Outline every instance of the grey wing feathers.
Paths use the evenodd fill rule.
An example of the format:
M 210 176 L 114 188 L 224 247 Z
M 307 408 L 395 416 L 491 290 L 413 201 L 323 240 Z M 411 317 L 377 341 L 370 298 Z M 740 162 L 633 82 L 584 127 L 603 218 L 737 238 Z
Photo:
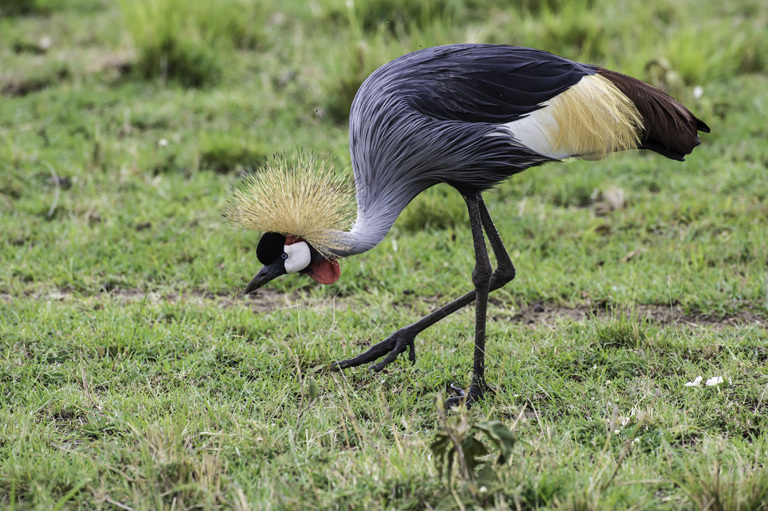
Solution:
M 416 109 L 437 119 L 470 122 L 505 123 L 515 120 L 541 107 L 542 103 L 559 94 L 578 82 L 583 76 L 596 73 L 596 68 L 568 60 L 540 50 L 496 45 L 453 45 L 414 52 L 390 64 L 402 81 L 401 91 L 407 91 L 407 101 Z

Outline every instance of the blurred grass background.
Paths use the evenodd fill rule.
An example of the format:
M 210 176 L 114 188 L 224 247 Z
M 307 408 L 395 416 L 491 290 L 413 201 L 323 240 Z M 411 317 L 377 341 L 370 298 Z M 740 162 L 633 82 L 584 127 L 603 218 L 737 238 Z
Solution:
M 768 5 L 763 1 L 409 0 L 200 0 L 0 0 L 0 425 L 0 507 L 15 509 L 249 509 L 341 508 L 654 509 L 766 509 L 765 434 L 766 421 L 765 320 L 768 309 L 768 94 Z M 636 76 L 680 99 L 713 128 L 684 165 L 638 152 L 596 162 L 555 163 L 513 177 L 486 198 L 519 272 L 515 281 L 494 295 L 489 326 L 489 375 L 504 391 L 472 411 L 469 420 L 496 419 L 516 428 L 518 451 L 485 492 L 471 481 L 439 479 L 429 456 L 429 439 L 440 426 L 430 395 L 469 374 L 472 311 L 459 313 L 416 340 L 420 359 L 372 379 L 364 369 L 339 375 L 328 372 L 330 361 L 349 357 L 469 287 L 473 257 L 463 200 L 451 189 L 437 186 L 412 202 L 380 247 L 342 263 L 342 278 L 335 286 L 318 287 L 307 279 L 285 277 L 252 301 L 236 295 L 257 270 L 255 233 L 236 230 L 221 218 L 231 187 L 264 158 L 300 147 L 334 155 L 348 168 L 347 114 L 356 89 L 375 68 L 410 50 L 456 42 L 485 42 L 532 46 Z M 677 316 L 672 321 L 651 321 L 632 313 L 573 320 L 568 311 L 613 307 L 658 309 Z M 525 325 L 519 314 L 535 306 L 567 312 L 563 317 Z M 697 376 L 727 375 L 731 381 L 718 388 L 684 388 Z

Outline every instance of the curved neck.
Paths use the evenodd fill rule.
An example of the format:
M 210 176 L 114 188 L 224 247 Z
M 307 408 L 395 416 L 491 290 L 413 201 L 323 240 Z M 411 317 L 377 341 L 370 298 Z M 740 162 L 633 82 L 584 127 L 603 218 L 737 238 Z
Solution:
M 339 245 L 346 248 L 340 249 L 330 249 L 332 254 L 340 258 L 363 253 L 373 248 L 381 242 L 389 231 L 399 215 L 413 197 L 406 197 L 407 200 L 401 200 L 394 203 L 384 204 L 375 203 L 363 209 L 359 207 L 357 218 L 351 230 L 347 232 L 339 231 L 334 233 Z

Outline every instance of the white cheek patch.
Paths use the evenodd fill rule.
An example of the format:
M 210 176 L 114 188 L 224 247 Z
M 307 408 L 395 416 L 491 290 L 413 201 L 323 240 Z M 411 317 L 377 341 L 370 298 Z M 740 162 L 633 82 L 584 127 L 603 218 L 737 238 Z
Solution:
M 284 263 L 286 272 L 290 274 L 303 270 L 308 266 L 311 260 L 311 256 L 309 247 L 307 243 L 303 241 L 284 246 L 284 251 L 288 256 Z

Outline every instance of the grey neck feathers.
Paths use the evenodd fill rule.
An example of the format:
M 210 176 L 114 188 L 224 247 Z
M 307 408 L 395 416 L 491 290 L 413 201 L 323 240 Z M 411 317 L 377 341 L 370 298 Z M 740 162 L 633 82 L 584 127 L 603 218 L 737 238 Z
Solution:
M 399 215 L 416 194 L 401 196 L 392 195 L 388 197 L 384 196 L 378 200 L 371 203 L 361 201 L 361 196 L 358 192 L 358 214 L 355 223 L 350 231 L 335 233 L 339 245 L 346 248 L 330 250 L 337 257 L 345 257 L 362 253 L 373 248 L 382 241 L 391 228 Z
M 350 231 L 337 233 L 340 244 L 348 248 L 332 251 L 338 258 L 365 252 L 380 243 L 392 227 L 398 216 L 416 195 L 440 181 L 432 174 L 430 165 L 425 165 L 425 160 L 435 156 L 417 135 L 424 120 L 419 118 L 396 97 L 385 95 L 372 103 L 365 94 L 358 93 L 350 113 L 350 149 L 354 171 L 357 206 L 357 220 Z

